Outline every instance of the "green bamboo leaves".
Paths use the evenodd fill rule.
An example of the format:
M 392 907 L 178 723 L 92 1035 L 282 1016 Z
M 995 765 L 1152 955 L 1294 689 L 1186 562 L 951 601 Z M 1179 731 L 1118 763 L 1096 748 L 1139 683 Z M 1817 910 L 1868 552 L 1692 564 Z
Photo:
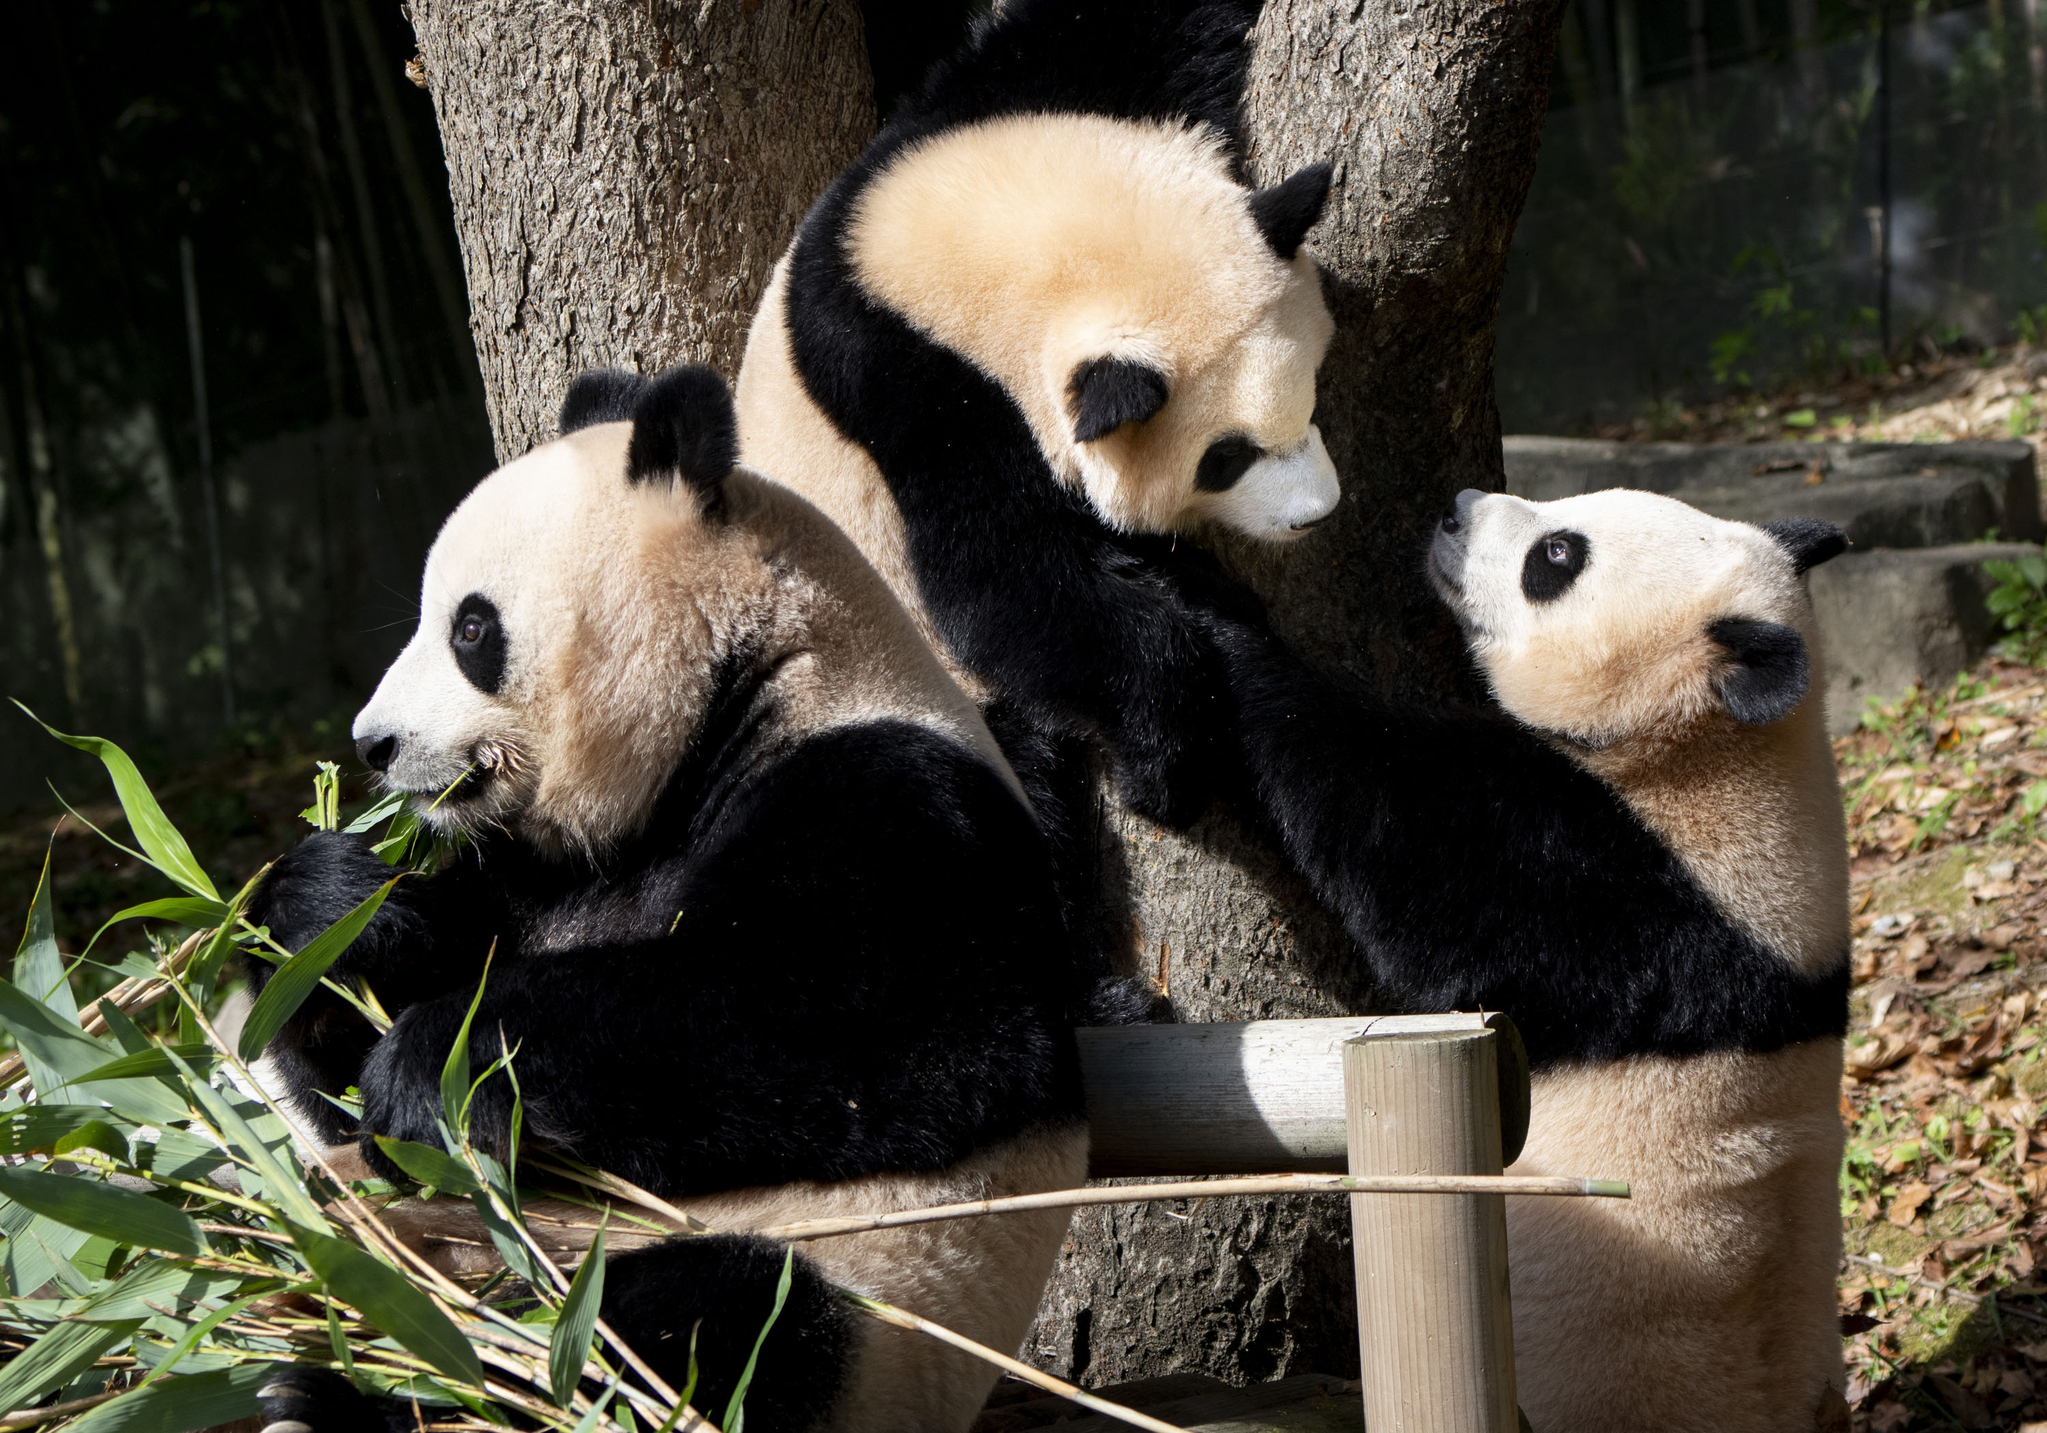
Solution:
M 381 886 L 274 972 L 247 1016 L 238 1044 L 238 1053 L 244 1061 L 254 1061 L 317 986 L 330 967 L 366 927 L 402 875 Z
M 180 1210 L 143 1194 L 91 1179 L 0 1165 L 0 1195 L 73 1229 L 111 1239 L 118 1243 L 196 1256 L 205 1250 L 204 1240 L 195 1222 Z
M 15 704 L 58 740 L 100 758 L 113 779 L 119 801 L 146 861 L 190 893 L 223 906 L 218 890 L 195 858 L 185 840 L 167 818 L 132 761 L 118 745 L 100 738 L 67 735 L 41 722 L 25 705 Z
M 297 1226 L 291 1228 L 292 1240 L 332 1295 L 354 1308 L 404 1347 L 456 1381 L 474 1386 L 482 1383 L 482 1369 L 476 1353 L 434 1301 L 398 1271 L 350 1243 Z
M 600 1228 L 588 1253 L 575 1276 L 556 1319 L 550 1345 L 549 1370 L 554 1400 L 561 1408 L 569 1408 L 583 1366 L 589 1355 L 603 1295 L 604 1277 L 604 1231 Z

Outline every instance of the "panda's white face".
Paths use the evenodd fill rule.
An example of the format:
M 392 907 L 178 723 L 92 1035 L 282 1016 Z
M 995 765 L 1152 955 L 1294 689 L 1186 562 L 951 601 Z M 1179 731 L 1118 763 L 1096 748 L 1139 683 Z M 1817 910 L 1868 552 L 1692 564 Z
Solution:
M 407 792 L 437 830 L 504 827 L 550 849 L 598 849 L 642 823 L 699 718 L 714 661 L 713 613 L 694 594 L 742 604 L 762 580 L 705 526 L 694 494 L 672 482 L 629 484 L 624 475 L 628 425 L 607 423 L 544 446 L 484 479 L 447 520 L 426 561 L 418 631 L 385 675 L 352 728 L 359 752 L 393 790 Z
M 1459 621 L 1502 706 L 1529 724 L 1597 747 L 1644 731 L 1681 731 L 1708 713 L 1732 712 L 1747 722 L 1804 697 L 1811 621 L 1793 556 L 1774 536 L 1756 526 L 1713 518 L 1667 496 L 1615 489 L 1544 503 L 1466 490 L 1439 527 L 1427 557 L 1430 579 Z M 1775 703 L 1744 704 L 1743 696 L 1767 677 L 1798 685 L 1774 693 Z M 1784 670 L 1736 676 L 1743 664 L 1774 661 Z
M 1084 114 L 1016 115 L 945 132 L 900 154 L 864 191 L 849 229 L 848 249 L 861 288 L 997 379 L 1020 406 L 1054 473 L 1083 492 L 1104 522 L 1126 532 L 1170 532 L 1214 522 L 1264 541 L 1291 541 L 1328 516 L 1340 497 L 1336 472 L 1313 420 L 1316 372 L 1334 333 L 1312 259 L 1262 227 L 1217 138 L 1203 130 Z

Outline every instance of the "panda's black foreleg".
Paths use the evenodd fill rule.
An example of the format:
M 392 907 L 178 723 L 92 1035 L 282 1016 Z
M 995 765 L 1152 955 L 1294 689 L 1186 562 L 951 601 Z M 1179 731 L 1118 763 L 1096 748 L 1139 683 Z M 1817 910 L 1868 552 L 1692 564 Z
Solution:
M 769 1318 L 785 1261 L 784 1247 L 748 1236 L 704 1236 L 672 1240 L 611 1257 L 605 1269 L 604 1317 L 634 1351 L 677 1391 L 689 1382 L 693 1341 L 697 1380 L 691 1404 L 721 1426 L 739 1378 Z M 793 1261 L 790 1293 L 762 1344 L 744 1400 L 745 1426 L 752 1433 L 803 1433 L 822 1424 L 846 1388 L 855 1344 L 852 1313 L 809 1260 L 799 1252 Z

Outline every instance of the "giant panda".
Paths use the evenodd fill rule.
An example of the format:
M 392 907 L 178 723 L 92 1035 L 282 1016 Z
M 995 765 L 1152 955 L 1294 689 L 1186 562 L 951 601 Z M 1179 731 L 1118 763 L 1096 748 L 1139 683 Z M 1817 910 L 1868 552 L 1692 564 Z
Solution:
M 1398 708 L 1347 690 L 1248 625 L 1228 631 L 1245 755 L 1289 854 L 1369 951 L 1378 985 L 1399 1009 L 1504 1009 L 1523 1033 L 1534 1077 L 1529 1137 L 1513 1172 L 1624 1178 L 1629 1201 L 1509 1199 L 1509 1248 L 1520 1404 L 1543 1433 L 1646 1429 L 1789 1433 L 1847 1425 L 1834 1285 L 1840 1255 L 1838 1110 L 1850 946 L 1844 815 L 1823 713 L 1813 614 L 1800 574 L 1845 547 L 1839 530 L 1812 519 L 1759 527 L 1713 518 L 1662 495 L 1613 490 L 1544 503 L 1464 491 L 1428 546 L 1428 578 L 1459 623 L 1500 710 L 1465 713 Z
M 1293 540 L 1330 514 L 1340 496 L 1335 472 L 1313 421 L 1316 373 L 1333 329 L 1303 238 L 1325 204 L 1331 170 L 1319 164 L 1261 191 L 1240 180 L 1235 120 L 1257 0 L 1013 1 L 927 83 L 812 208 L 774 272 L 752 325 L 735 391 L 747 463 L 808 496 L 856 540 L 984 711 L 1054 836 L 1068 888 L 1084 893 L 1092 847 L 1086 744 L 1105 746 L 1125 803 L 1168 824 L 1190 821 L 1229 785 L 1228 677 L 1181 588 L 1211 586 L 1195 567 L 1167 562 L 1178 535 L 1212 522 L 1276 543 Z
M 798 1219 L 1074 1187 L 1085 1180 L 1087 1146 L 1070 1014 L 1075 994 L 1043 836 L 984 724 L 859 552 L 810 503 L 736 464 L 731 399 L 707 369 L 679 369 L 649 381 L 611 373 L 581 379 L 563 407 L 562 436 L 485 478 L 448 519 L 426 561 L 418 629 L 354 723 L 361 758 L 464 849 L 433 876 L 403 880 L 330 974 L 369 984 L 396 1019 L 381 1038 L 337 998 L 315 994 L 271 1044 L 264 1064 L 315 1141 L 359 1145 L 369 1166 L 389 1173 L 373 1135 L 437 1144 L 438 1076 L 491 954 L 469 1058 L 480 1071 L 510 1042 L 528 1142 L 625 1176 L 725 1235 L 652 1242 L 610 1258 L 603 1311 L 643 1358 L 680 1388 L 697 1319 L 698 1405 L 721 1410 L 766 1318 L 784 1253 L 743 1231 Z M 1067 1224 L 1054 1212 L 924 1225 L 807 1244 L 746 1402 L 749 1430 L 963 1430 L 984 1402 L 994 1370 L 929 1339 L 853 1318 L 832 1284 L 900 1304 L 998 1349 L 1020 1344 Z M 250 914 L 294 950 L 391 876 L 357 836 L 316 834 L 273 866 Z M 411 1408 L 365 1398 L 334 1373 L 284 1372 L 262 1394 L 266 1420 L 327 1433 L 416 1426 Z M 453 1270 L 490 1248 L 472 1222 L 460 1240 L 429 1204 L 393 1208 L 394 1225 Z M 477 1137 L 505 1158 L 511 1089 L 500 1074 L 478 1096 Z M 360 1085 L 360 1126 L 326 1098 Z

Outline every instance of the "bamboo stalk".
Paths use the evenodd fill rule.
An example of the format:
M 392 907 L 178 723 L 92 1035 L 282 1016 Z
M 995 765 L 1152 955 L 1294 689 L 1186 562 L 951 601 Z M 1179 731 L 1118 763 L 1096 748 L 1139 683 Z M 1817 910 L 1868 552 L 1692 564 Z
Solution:
M 1186 1433 L 1182 1429 L 1138 1411 L 1111 1402 L 912 1313 L 844 1289 L 837 1290 L 847 1302 L 883 1322 L 926 1335 L 1004 1370 L 1014 1378 L 1071 1400 L 1085 1408 L 1154 1433 Z
M 805 1220 L 751 1231 L 771 1240 L 795 1242 L 936 1221 L 1016 1212 L 1120 1203 L 1247 1195 L 1340 1193 L 1347 1194 L 1476 1194 L 1554 1196 L 1630 1197 L 1627 1183 L 1567 1176 L 1455 1176 L 1403 1175 L 1361 1176 L 1302 1173 L 1063 1190 L 952 1204 L 879 1214 Z
M 124 1388 L 76 1399 L 43 1408 L 11 1412 L 0 1418 L 0 1433 L 9 1433 L 55 1419 L 67 1417 L 111 1400 L 131 1390 Z

